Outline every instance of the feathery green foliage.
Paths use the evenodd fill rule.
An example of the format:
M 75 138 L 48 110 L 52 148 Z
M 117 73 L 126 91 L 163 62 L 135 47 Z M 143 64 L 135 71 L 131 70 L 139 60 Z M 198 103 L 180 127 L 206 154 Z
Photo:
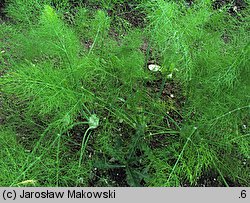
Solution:
M 241 17 L 239 21 L 228 14 L 226 8 L 214 11 L 210 1 L 198 2 L 189 7 L 170 1 L 167 2 L 159 0 L 154 5 L 154 12 L 149 13 L 149 18 L 151 22 L 149 29 L 156 51 L 161 55 L 163 66 L 170 67 L 173 63 L 178 71 L 175 75 L 184 83 L 188 91 L 188 97 L 184 116 L 188 122 L 184 123 L 181 138 L 183 145 L 179 146 L 174 154 L 179 154 L 173 172 L 169 176 L 168 181 L 175 179 L 175 176 L 185 178 L 192 184 L 196 182 L 203 172 L 210 168 L 217 170 L 226 186 L 225 177 L 229 177 L 235 180 L 239 178 L 247 184 L 249 176 L 244 173 L 243 159 L 248 159 L 249 155 L 249 134 L 242 131 L 243 126 L 249 126 L 249 89 L 249 60 L 247 56 L 249 55 L 249 17 Z M 189 136 L 190 132 L 185 130 L 193 126 L 198 129 L 191 138 Z M 231 170 L 232 163 L 238 163 L 235 168 Z M 235 141 L 236 137 L 242 141 Z M 167 182 L 166 184 L 169 185 L 175 184 Z M 229 156 L 232 160 L 225 158 Z M 243 158 L 238 161 L 238 157 Z

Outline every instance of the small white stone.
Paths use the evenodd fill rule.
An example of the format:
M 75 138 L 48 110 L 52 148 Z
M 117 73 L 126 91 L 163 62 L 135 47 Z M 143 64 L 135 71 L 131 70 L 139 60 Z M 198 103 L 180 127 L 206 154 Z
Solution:
M 84 179 L 82 177 L 78 179 L 79 183 L 81 183 L 82 184 Z
M 111 162 L 115 162 L 117 160 L 113 157 L 108 161 Z
M 167 78 L 169 79 L 172 79 L 173 75 L 171 72 L 168 76 L 167 74 Z
M 151 71 L 155 72 L 160 71 L 161 67 L 161 66 L 154 64 L 150 64 L 149 66 L 148 64 L 148 69 Z
M 119 101 L 124 102 L 125 102 L 125 99 L 122 98 L 118 98 Z

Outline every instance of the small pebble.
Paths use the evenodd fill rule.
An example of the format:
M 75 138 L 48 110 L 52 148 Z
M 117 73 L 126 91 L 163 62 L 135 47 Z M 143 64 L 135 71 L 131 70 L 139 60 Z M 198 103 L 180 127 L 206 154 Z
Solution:
M 149 66 L 148 64 L 148 69 L 151 71 L 155 72 L 160 71 L 161 67 L 161 66 L 154 64 L 150 64 Z

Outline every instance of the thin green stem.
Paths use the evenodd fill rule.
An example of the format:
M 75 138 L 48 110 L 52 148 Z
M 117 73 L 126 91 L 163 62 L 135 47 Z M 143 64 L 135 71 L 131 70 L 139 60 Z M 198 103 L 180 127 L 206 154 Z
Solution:
M 174 165 L 170 174 L 167 180 L 167 183 L 169 183 L 169 181 L 170 181 L 175 170 L 180 160 L 181 159 L 184 152 L 189 142 L 190 140 L 191 142 L 191 138 L 196 131 L 198 129 L 195 127 L 190 135 L 187 139 L 182 149 L 180 154 L 179 155 L 177 160 Z
M 39 157 L 36 157 L 35 161 L 34 161 L 30 164 L 29 165 L 26 169 L 22 171 L 23 170 L 21 169 L 22 172 L 21 173 L 12 183 L 10 186 L 10 187 L 16 184 L 16 182 L 28 172 L 37 162 L 41 161 L 41 159 L 52 147 L 53 146 L 54 146 L 56 142 L 59 137 L 58 135 L 55 140 L 48 146 L 50 147 L 47 147 Z M 24 168 L 24 166 L 27 166 L 25 165 L 21 168 Z
M 59 185 L 59 181 L 60 167 L 60 157 L 59 159 L 60 151 L 61 138 L 61 134 L 58 134 L 58 139 L 57 150 L 56 159 L 57 169 L 56 180 L 56 184 L 57 188 Z
M 81 150 L 80 154 L 78 167 L 80 168 L 81 166 L 82 161 L 83 157 L 83 154 L 85 150 L 87 142 L 86 144 L 86 137 L 88 133 L 88 131 L 92 128 L 88 128 L 85 132 L 82 140 Z

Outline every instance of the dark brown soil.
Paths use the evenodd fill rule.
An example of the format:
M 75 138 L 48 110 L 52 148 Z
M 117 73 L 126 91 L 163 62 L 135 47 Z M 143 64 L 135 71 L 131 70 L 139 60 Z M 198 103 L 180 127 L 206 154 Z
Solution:
M 112 10 L 108 10 L 109 15 L 115 18 L 122 18 L 126 20 L 134 27 L 139 27 L 141 28 L 145 26 L 146 20 L 146 15 L 139 9 L 138 9 L 136 4 L 132 3 L 130 2 L 132 1 L 125 1 L 124 3 L 120 4 L 116 4 L 114 8 Z
M 5 0 L 1 0 L 0 3 L 0 22 L 1 24 L 1 20 L 6 20 L 6 15 L 4 11 L 5 5 Z
M 177 124 L 182 124 L 183 119 L 181 115 L 182 109 L 185 103 L 186 99 L 186 98 L 183 91 L 182 90 L 182 85 L 176 81 L 172 80 L 169 80 L 163 81 L 162 76 L 158 76 L 159 79 L 157 79 L 152 82 L 151 81 L 146 84 L 149 94 L 153 97 L 158 97 L 164 101 L 170 104 L 172 104 L 173 108 L 168 111 L 166 117 L 167 120 L 170 116 Z M 169 124 L 169 128 L 170 126 L 174 130 L 176 126 L 174 126 L 170 123 Z
M 182 184 L 182 187 L 188 187 L 192 186 L 197 187 L 227 187 L 223 182 L 221 179 L 221 178 L 217 172 L 213 171 L 209 171 L 205 173 L 201 176 L 201 177 L 197 182 L 195 185 L 191 185 L 188 183 L 186 183 Z M 241 184 L 237 183 L 239 182 L 234 182 L 226 178 L 226 181 L 229 187 L 241 187 Z
M 103 187 L 107 186 L 118 187 L 127 187 L 129 186 L 126 179 L 126 170 L 123 168 L 105 169 L 99 169 L 95 168 L 93 172 L 93 179 L 89 183 L 89 187 Z
M 217 9 L 221 8 L 226 5 L 231 4 L 230 9 L 230 11 L 234 12 L 242 10 L 247 7 L 247 3 L 243 0 L 215 0 L 213 4 L 213 6 L 216 10 Z M 236 7 L 234 10 L 233 7 Z

